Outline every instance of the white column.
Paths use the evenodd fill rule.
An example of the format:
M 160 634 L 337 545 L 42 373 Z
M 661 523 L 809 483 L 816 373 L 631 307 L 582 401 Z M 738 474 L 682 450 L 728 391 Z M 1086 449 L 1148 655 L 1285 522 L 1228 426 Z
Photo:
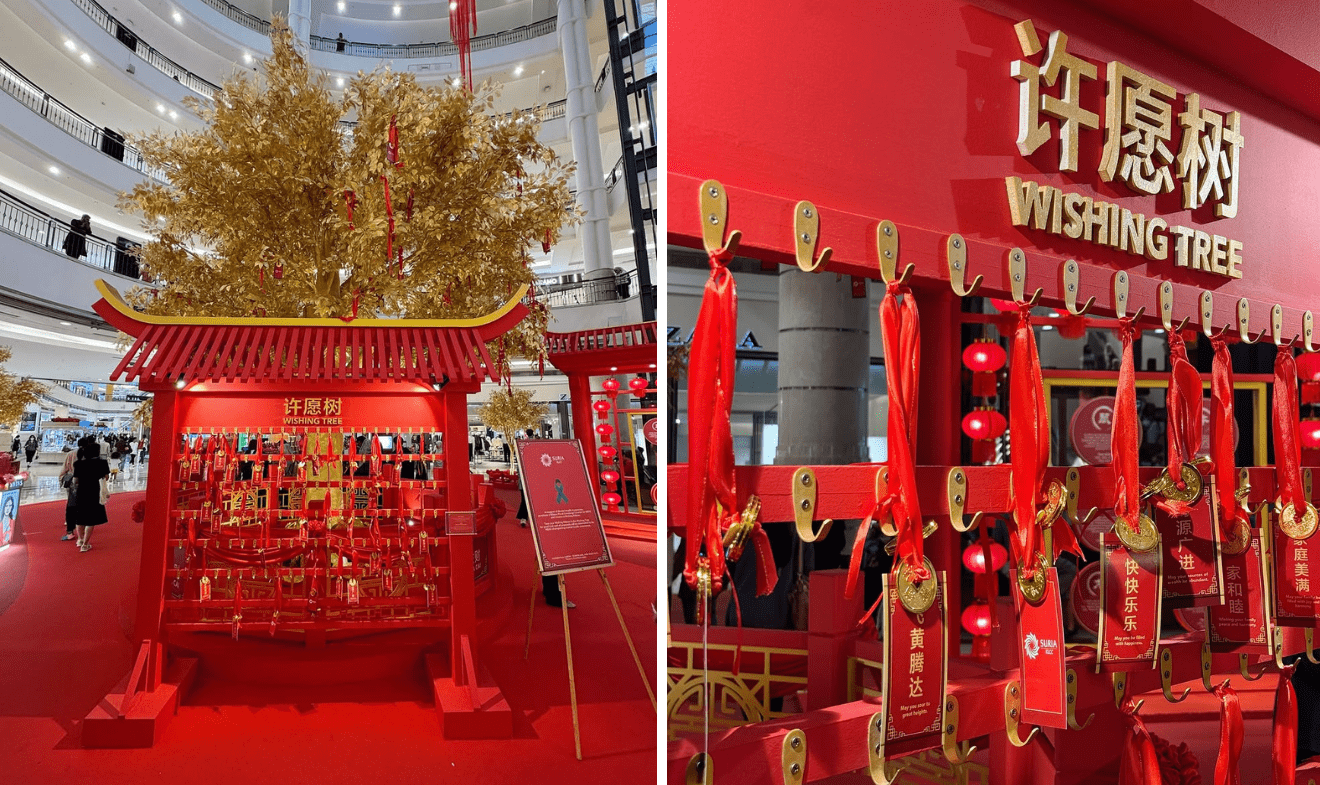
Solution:
M 311 31 L 311 0 L 288 0 L 288 22 L 294 39 L 305 53 L 308 49 Z
M 610 240 L 607 194 L 604 181 L 598 124 L 595 106 L 594 81 L 591 68 L 584 0 L 558 0 L 558 31 L 565 68 L 567 93 L 566 114 L 573 152 L 577 165 L 577 197 L 587 216 L 580 230 L 584 255 L 584 279 L 604 278 L 613 275 L 613 258 Z

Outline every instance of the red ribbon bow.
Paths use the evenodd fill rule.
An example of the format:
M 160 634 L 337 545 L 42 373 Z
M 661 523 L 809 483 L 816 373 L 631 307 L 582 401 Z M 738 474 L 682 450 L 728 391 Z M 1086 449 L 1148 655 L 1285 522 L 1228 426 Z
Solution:
M 1140 439 L 1137 416 L 1133 346 L 1136 333 L 1133 317 L 1119 318 L 1119 336 L 1122 343 L 1122 358 L 1118 378 L 1111 434 L 1112 467 L 1115 480 L 1115 498 L 1113 509 L 1116 520 L 1121 520 L 1135 533 L 1139 527 L 1140 505 L 1140 487 L 1138 455 Z
M 1212 398 L 1211 429 L 1211 453 L 1218 490 L 1218 495 L 1221 514 L 1221 531 L 1227 533 L 1239 516 L 1239 511 L 1236 494 L 1237 483 L 1234 448 L 1234 389 L 1232 363 L 1226 342 L 1222 338 L 1214 337 L 1211 342 L 1214 349 L 1211 385 Z
M 1291 678 L 1296 668 L 1295 664 L 1280 671 L 1274 710 L 1274 728 L 1272 742 L 1272 757 L 1274 776 L 1274 785 L 1294 785 L 1296 778 L 1296 759 L 1298 739 L 1298 714 L 1296 696 L 1291 683 Z
M 1161 785 L 1159 758 L 1153 739 L 1143 720 L 1137 714 L 1137 705 L 1133 699 L 1129 699 L 1124 703 L 1123 714 L 1128 726 L 1120 761 L 1118 785 Z
M 1298 388 L 1296 364 L 1291 349 L 1279 349 L 1275 362 L 1275 380 L 1273 388 L 1273 417 L 1272 421 L 1280 499 L 1283 505 L 1293 504 L 1299 517 L 1307 503 L 1300 471 L 1301 449 L 1298 437 L 1299 419 Z
M 1190 462 L 1200 448 L 1202 432 L 1202 387 L 1199 374 L 1188 360 L 1184 339 L 1176 330 L 1168 330 L 1167 337 L 1170 355 L 1170 382 L 1167 397 L 1167 428 L 1168 455 L 1167 474 L 1182 489 L 1181 468 L 1184 463 Z M 1172 515 L 1185 514 L 1189 508 L 1185 502 L 1161 498 L 1156 504 Z
M 1215 687 L 1214 694 L 1221 699 L 1221 729 L 1219 750 L 1214 773 L 1214 785 L 1240 785 L 1239 759 L 1243 742 L 1243 721 L 1239 698 L 1231 687 L 1225 683 Z

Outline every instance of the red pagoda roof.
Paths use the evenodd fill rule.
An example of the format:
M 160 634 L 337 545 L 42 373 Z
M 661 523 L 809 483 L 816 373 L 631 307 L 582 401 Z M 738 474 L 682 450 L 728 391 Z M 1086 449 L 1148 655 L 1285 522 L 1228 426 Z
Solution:
M 329 380 L 438 383 L 446 376 L 452 381 L 479 383 L 487 378 L 498 381 L 499 375 L 485 344 L 512 329 L 528 312 L 520 291 L 501 309 L 484 317 L 460 320 L 358 319 L 348 323 L 338 319 L 253 319 L 210 317 L 158 317 L 137 312 L 107 282 L 96 281 L 103 298 L 92 306 L 108 323 L 136 339 L 109 379 L 137 380 L 143 388 L 185 381 L 292 381 Z
M 658 362 L 657 323 L 652 321 L 565 333 L 546 332 L 546 346 L 550 362 L 563 372 L 604 374 L 616 367 L 621 373 L 652 371 Z

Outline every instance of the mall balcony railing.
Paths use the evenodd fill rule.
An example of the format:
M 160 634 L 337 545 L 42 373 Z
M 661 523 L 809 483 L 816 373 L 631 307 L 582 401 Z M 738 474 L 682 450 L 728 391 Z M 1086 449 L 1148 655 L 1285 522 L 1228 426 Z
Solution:
M 0 59 L 0 88 L 65 132 L 87 145 L 122 162 L 128 167 L 161 181 L 167 181 L 165 170 L 146 164 L 138 149 L 124 142 L 122 137 L 109 135 L 90 121 L 69 109 L 5 62 Z
M 23 239 L 33 244 L 58 253 L 64 253 L 63 246 L 70 229 L 68 222 L 57 219 L 5 192 L 0 191 L 0 231 Z M 85 239 L 86 255 L 75 260 L 95 268 L 139 279 L 138 265 L 128 246 L 122 247 L 93 235 L 87 235 Z
M 149 64 L 186 87 L 208 98 L 212 98 L 221 91 L 220 87 L 190 72 L 140 39 L 94 0 L 73 0 L 74 4 L 82 10 L 95 22 L 107 32 L 115 37 Z
M 346 55 L 385 59 L 434 58 L 457 54 L 457 46 L 451 42 L 407 44 L 381 44 L 346 41 L 343 50 L 338 49 L 338 39 L 312 35 L 310 39 L 310 48 L 315 51 L 336 52 Z M 557 18 L 551 17 L 518 28 L 471 39 L 471 51 L 481 51 L 518 43 L 556 32 Z M 222 0 L 202 0 L 206 4 L 232 20 L 262 35 L 269 35 L 270 22 Z
M 536 286 L 536 300 L 551 308 L 587 305 L 597 303 L 629 300 L 637 297 L 639 293 L 636 269 L 623 274 L 608 278 L 575 282 L 568 284 L 545 282 L 538 282 Z

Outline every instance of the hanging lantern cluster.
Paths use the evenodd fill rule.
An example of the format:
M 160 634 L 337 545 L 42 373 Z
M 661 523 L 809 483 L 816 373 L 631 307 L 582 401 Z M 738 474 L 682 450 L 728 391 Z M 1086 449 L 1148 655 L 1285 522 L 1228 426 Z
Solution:
M 622 499 L 619 490 L 620 475 L 616 468 L 618 451 L 612 444 L 615 429 L 613 423 L 617 421 L 615 411 L 620 385 L 616 378 L 608 377 L 602 384 L 607 399 L 597 401 L 592 405 L 602 420 L 609 419 L 596 425 L 595 430 L 600 437 L 601 445 L 597 450 L 605 467 L 600 473 L 600 477 L 606 489 L 600 498 L 608 510 L 617 512 Z
M 981 338 L 965 348 L 962 355 L 964 364 L 972 371 L 972 394 L 977 397 L 988 398 L 997 396 L 997 372 L 1004 367 L 1007 358 L 1005 350 L 996 342 Z
M 994 621 L 992 606 L 997 590 L 997 574 L 1007 561 L 1008 555 L 1006 548 L 988 536 L 987 528 L 983 526 L 976 542 L 971 544 L 963 551 L 962 560 L 965 567 L 974 574 L 974 601 L 961 614 L 962 628 L 973 636 L 972 657 L 987 663 L 990 658 L 990 635 Z

